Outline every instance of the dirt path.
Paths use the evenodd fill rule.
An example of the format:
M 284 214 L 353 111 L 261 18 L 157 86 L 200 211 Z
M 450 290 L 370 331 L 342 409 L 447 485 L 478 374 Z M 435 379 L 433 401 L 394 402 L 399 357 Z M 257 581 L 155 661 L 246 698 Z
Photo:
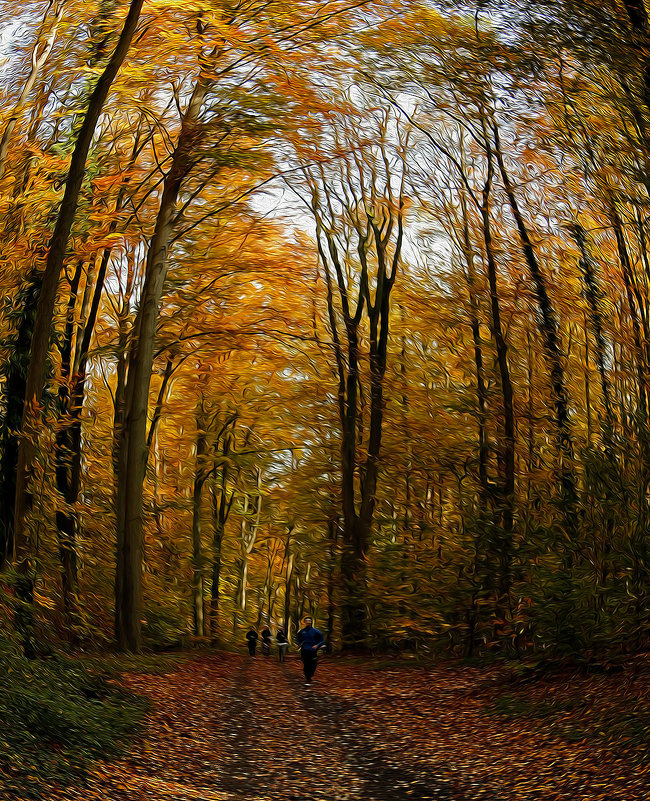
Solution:
M 502 723 L 486 714 L 486 701 L 474 684 L 481 674 L 472 671 L 372 670 L 327 657 L 319 667 L 313 687 L 305 689 L 298 659 L 279 665 L 275 660 L 220 654 L 194 660 L 164 676 L 128 675 L 124 679 L 132 689 L 151 698 L 153 705 L 145 738 L 122 761 L 93 770 L 85 787 L 52 793 L 52 801 L 288 801 L 524 801 L 578 801 L 650 799 L 648 779 L 615 755 L 603 752 L 589 743 L 567 743 L 536 721 Z

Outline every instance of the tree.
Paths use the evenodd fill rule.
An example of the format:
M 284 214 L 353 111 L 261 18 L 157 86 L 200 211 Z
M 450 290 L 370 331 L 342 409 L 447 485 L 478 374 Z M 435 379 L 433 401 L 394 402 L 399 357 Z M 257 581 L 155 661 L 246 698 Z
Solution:
M 345 140 L 334 132 L 333 145 L 341 155 L 331 165 L 321 159 L 316 166 L 311 166 L 302 153 L 307 204 L 314 218 L 319 257 L 325 279 L 329 333 L 338 382 L 337 398 L 341 436 L 341 502 L 344 544 L 341 566 L 345 592 L 342 629 L 345 646 L 353 648 L 362 645 L 366 637 L 365 604 L 365 562 L 371 539 L 379 471 L 385 401 L 384 389 L 389 337 L 391 291 L 397 277 L 404 233 L 404 157 L 408 136 L 392 113 L 376 110 L 366 117 L 367 129 L 355 126 L 345 132 Z M 358 452 L 358 441 L 363 436 L 363 385 L 367 382 L 369 397 L 369 418 L 363 456 Z M 368 378 L 362 374 L 363 340 L 367 336 Z M 375 140 L 375 147 L 366 143 Z

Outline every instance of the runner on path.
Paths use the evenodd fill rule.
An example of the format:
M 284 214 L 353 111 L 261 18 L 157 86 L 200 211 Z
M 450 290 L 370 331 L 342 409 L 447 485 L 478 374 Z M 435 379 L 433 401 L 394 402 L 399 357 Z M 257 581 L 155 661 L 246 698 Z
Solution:
M 268 657 L 270 654 L 271 645 L 272 641 L 272 636 L 271 632 L 267 626 L 261 631 L 262 645 L 262 652 L 265 657 Z
M 289 643 L 286 635 L 283 628 L 279 628 L 276 635 L 276 641 L 278 645 L 278 653 L 280 662 L 284 662 L 287 649 L 288 649 Z
M 250 656 L 255 656 L 256 647 L 258 638 L 258 634 L 252 626 L 247 633 L 246 638 L 248 642 L 248 650 Z
M 306 686 L 311 685 L 312 678 L 316 670 L 318 649 L 324 645 L 324 639 L 323 635 L 317 628 L 313 627 L 313 621 L 311 617 L 304 617 L 304 628 L 299 631 L 297 635 L 297 641 L 300 646 L 300 652 L 303 665 Z

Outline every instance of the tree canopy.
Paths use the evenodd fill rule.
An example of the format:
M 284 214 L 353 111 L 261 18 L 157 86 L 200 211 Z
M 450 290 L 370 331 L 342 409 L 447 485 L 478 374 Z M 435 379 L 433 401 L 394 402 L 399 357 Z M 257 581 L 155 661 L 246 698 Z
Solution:
M 193 0 L 189 2 L 40 0 L 22 4 L 1 0 L 0 13 L 17 24 L 0 42 L 0 369 L 0 548 L 3 614 L 11 636 L 32 656 L 52 641 L 117 645 L 131 651 L 196 637 L 239 642 L 249 625 L 284 626 L 291 636 L 305 613 L 318 617 L 329 643 L 346 648 L 423 648 L 455 655 L 540 653 L 560 657 L 646 648 L 650 629 L 650 21 L 644 0 L 429 3 Z

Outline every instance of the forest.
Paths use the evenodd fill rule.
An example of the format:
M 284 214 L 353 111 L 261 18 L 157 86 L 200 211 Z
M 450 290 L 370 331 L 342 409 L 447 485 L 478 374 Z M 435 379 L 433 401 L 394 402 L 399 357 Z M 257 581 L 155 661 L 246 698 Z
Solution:
M 0 735 L 0 787 L 9 799 L 28 798 L 24 777 L 51 782 L 41 798 L 56 799 L 78 754 L 104 759 L 146 717 L 153 740 L 129 756 L 128 780 L 96 774 L 78 799 L 460 799 L 647 799 L 618 756 L 623 743 L 650 743 L 649 683 L 640 679 L 650 634 L 650 2 L 632 0 L 0 0 L 0 718 L 15 722 Z M 271 662 L 244 657 L 246 631 L 284 629 L 292 649 L 306 616 L 313 618 L 332 657 L 318 670 L 328 687 L 309 704 L 297 693 L 297 660 L 271 673 Z M 291 747 L 312 774 L 304 740 L 315 742 L 339 770 L 313 795 L 291 795 L 290 777 L 268 796 L 240 784 L 261 761 Z M 553 705 L 536 684 L 495 693 L 505 679 L 550 670 L 583 672 L 568 685 L 555 685 Z M 625 695 L 608 673 L 616 668 L 638 695 L 633 716 L 615 706 Z M 588 749 L 603 736 L 618 749 L 608 777 L 599 778 L 609 758 Z M 410 759 L 393 765 L 386 731 L 399 732 Z M 252 721 L 244 715 L 262 690 L 277 702 Z M 193 767 L 170 732 L 194 742 Z M 516 767 L 500 761 L 504 739 L 517 755 Z M 534 732 L 540 718 L 548 720 L 549 743 Z M 491 743 L 489 762 L 475 752 L 477 742 Z M 301 728 L 314 712 L 320 733 Z M 444 699 L 465 714 L 452 720 Z M 208 770 L 213 751 L 226 761 Z
M 650 21 L 642 0 L 438 3 L 191 0 L 187 2 L 50 0 L 17 4 L 2 3 L 0 189 L 2 239 L 0 543 L 3 617 L 9 637 L 33 657 L 58 644 L 140 651 L 201 637 L 216 643 L 240 641 L 247 626 L 283 625 L 292 633 L 305 613 L 315 616 L 335 649 L 412 649 L 455 656 L 545 654 L 551 658 L 644 650 L 650 633 L 650 226 Z

